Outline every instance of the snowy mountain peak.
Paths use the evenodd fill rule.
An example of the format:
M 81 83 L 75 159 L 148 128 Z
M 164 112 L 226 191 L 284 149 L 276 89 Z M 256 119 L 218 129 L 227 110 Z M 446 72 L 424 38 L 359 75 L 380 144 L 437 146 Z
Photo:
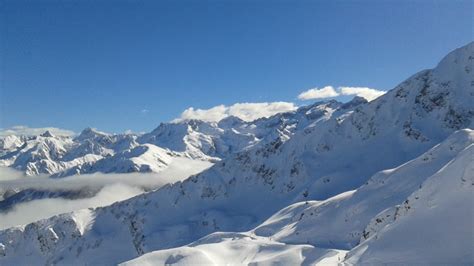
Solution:
M 355 96 L 352 100 L 348 102 L 343 104 L 341 107 L 341 108 L 346 109 L 352 108 L 362 104 L 364 104 L 368 103 L 368 100 L 363 97 L 357 96 Z
M 26 137 L 11 135 L 7 135 L 9 136 L 0 137 L 0 156 L 1 156 L 8 152 L 16 149 L 24 143 L 24 140 Z
M 468 75 L 472 79 L 473 75 L 474 56 L 474 42 L 472 42 L 451 52 L 442 59 L 436 67 L 434 71 L 438 77 L 444 81 L 458 81 L 465 82 Z M 453 80 L 452 77 L 453 73 L 457 78 Z
M 88 139 L 92 139 L 97 138 L 111 136 L 107 133 L 106 133 L 96 130 L 98 129 L 87 127 L 89 128 L 86 128 L 80 133 L 81 134 L 74 139 L 81 141 Z
M 242 124 L 246 122 L 244 121 L 238 117 L 234 116 L 229 116 L 222 119 L 218 122 L 218 126 L 221 128 L 230 128 L 237 127 Z
M 46 137 L 56 137 L 48 130 L 46 131 L 39 136 Z

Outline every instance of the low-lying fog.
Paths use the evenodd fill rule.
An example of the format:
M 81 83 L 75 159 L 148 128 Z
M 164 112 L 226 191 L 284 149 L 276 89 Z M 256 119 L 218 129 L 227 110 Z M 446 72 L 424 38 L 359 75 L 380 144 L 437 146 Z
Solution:
M 12 189 L 16 191 L 27 189 L 35 189 L 53 191 L 71 191 L 83 189 L 101 190 L 91 198 L 71 199 L 58 198 L 46 199 L 40 199 L 17 204 L 11 209 L 7 211 L 0 212 L 0 230 L 14 226 L 26 224 L 62 213 L 70 212 L 76 210 L 92 207 L 106 206 L 118 201 L 124 200 L 137 195 L 151 189 L 157 189 L 168 183 L 173 183 L 185 179 L 191 175 L 196 174 L 212 166 L 212 163 L 181 158 L 175 158 L 172 164 L 166 169 L 159 173 L 104 174 L 93 174 L 67 177 L 58 179 L 54 179 L 43 176 L 28 177 L 19 172 L 7 167 L 0 167 L 0 201 L 3 200 L 3 193 Z

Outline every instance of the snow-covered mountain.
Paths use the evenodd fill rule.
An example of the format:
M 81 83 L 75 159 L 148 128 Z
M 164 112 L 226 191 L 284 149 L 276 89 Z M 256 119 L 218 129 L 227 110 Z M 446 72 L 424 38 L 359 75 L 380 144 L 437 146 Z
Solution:
M 95 162 L 105 157 L 124 150 L 132 148 L 138 145 L 135 141 L 136 136 L 123 134 L 124 135 L 110 135 L 88 128 L 75 138 L 64 136 L 55 136 L 48 131 L 38 136 L 17 138 L 21 144 L 14 145 L 10 145 L 9 148 L 0 159 L 0 165 L 12 167 L 16 169 L 24 171 L 28 175 L 48 174 L 50 175 L 81 165 Z M 15 138 L 15 136 L 9 136 L 3 139 Z
M 0 137 L 0 156 L 1 156 L 8 152 L 16 149 L 22 145 L 25 141 L 25 137 L 21 136 L 9 135 L 8 136 L 2 137 Z
M 359 264 L 408 263 L 413 264 L 440 263 L 451 264 L 462 263 L 467 264 L 472 263 L 474 246 L 473 222 L 474 204 L 474 130 L 463 130 L 455 133 L 442 143 L 415 159 L 394 169 L 390 169 L 377 173 L 367 183 L 356 190 L 345 192 L 323 201 L 304 201 L 295 203 L 279 211 L 255 228 L 245 232 L 216 232 L 187 245 L 175 248 L 154 251 L 127 262 L 123 265 L 148 265 L 172 263 L 184 265 L 190 262 L 198 262 L 208 265 L 221 265 L 231 260 L 237 264 L 260 264 L 281 263 L 293 265 L 300 264 L 329 264 L 334 265 L 343 261 L 348 249 L 357 246 L 349 252 L 345 264 Z M 453 221 L 454 216 L 460 218 L 460 221 Z
M 327 102 L 319 102 L 309 106 L 302 107 L 293 112 L 283 113 L 275 115 L 269 118 L 263 118 L 248 122 L 242 120 L 236 117 L 230 116 L 218 122 L 208 122 L 197 120 L 190 120 L 174 123 L 164 123 L 151 132 L 142 136 L 137 140 L 141 143 L 149 143 L 175 151 L 185 153 L 188 157 L 193 158 L 212 160 L 225 158 L 234 153 L 259 145 L 266 144 L 280 138 L 284 141 L 288 139 L 298 130 L 302 129 L 310 123 L 322 119 L 339 108 L 348 108 L 368 102 L 365 99 L 358 97 L 349 103 L 344 105 L 335 101 Z
M 327 103 L 321 102 L 300 108 L 294 112 L 279 114 L 269 118 L 264 118 L 250 122 L 246 122 L 236 117 L 229 117 L 217 122 L 207 122 L 196 120 L 190 120 L 173 123 L 163 123 L 152 132 L 139 136 L 131 134 L 120 134 L 114 135 L 101 132 L 91 128 L 86 128 L 77 137 L 54 136 L 50 131 L 35 137 L 15 136 L 8 136 L 0 140 L 3 155 L 0 159 L 0 166 L 8 166 L 23 171 L 30 176 L 44 174 L 59 177 L 97 172 L 110 173 L 149 172 L 158 172 L 166 168 L 173 157 L 181 157 L 214 162 L 225 158 L 230 155 L 258 145 L 263 145 L 276 140 L 286 141 L 298 130 L 303 128 L 310 123 L 323 119 L 338 108 L 347 109 L 367 102 L 363 99 L 356 98 L 349 103 L 343 104 L 333 101 Z
M 473 166 L 472 153 L 474 134 L 469 128 L 474 128 L 474 42 L 450 53 L 433 70 L 426 70 L 414 75 L 386 94 L 368 103 L 356 99 L 347 105 L 335 102 L 320 103 L 291 112 L 247 123 L 231 117 L 216 124 L 192 120 L 174 124 L 163 124 L 152 132 L 136 138 L 137 146 L 124 150 L 114 150 L 112 141 L 92 139 L 106 151 L 112 151 L 109 157 L 101 152 L 96 156 L 111 158 L 111 165 L 135 158 L 133 150 L 138 148 L 137 154 L 146 154 L 146 163 L 157 161 L 153 155 L 167 149 L 182 156 L 210 160 L 221 158 L 212 168 L 185 180 L 110 206 L 61 215 L 27 225 L 0 231 L 0 264 L 114 264 L 127 261 L 138 264 L 149 262 L 187 263 L 194 260 L 218 264 L 228 258 L 244 263 L 276 262 L 299 263 L 342 261 L 345 250 L 351 249 L 345 262 L 404 262 L 394 260 L 395 254 L 407 254 L 407 262 L 423 262 L 433 251 L 441 261 L 473 263 L 469 240 L 472 235 L 473 191 L 472 172 Z M 70 149 L 53 141 L 46 143 L 47 136 L 29 140 L 49 144 L 27 144 L 33 152 L 27 153 L 20 149 L 5 159 L 15 163 L 24 153 L 29 164 L 40 155 L 51 161 L 65 156 Z M 452 214 L 459 229 L 453 234 L 443 233 L 427 247 L 416 238 L 411 245 L 404 245 L 405 239 L 412 239 L 415 231 L 421 231 L 427 239 L 439 230 L 452 227 L 445 214 Z M 247 256 L 237 253 L 235 249 L 244 246 Z M 439 250 L 447 244 L 452 244 L 452 249 L 443 249 L 445 255 Z M 430 219 L 430 226 L 425 229 L 423 219 Z M 79 140 L 64 140 L 72 146 Z M 395 248 L 390 251 L 387 242 Z M 459 238 L 461 244 L 454 243 Z

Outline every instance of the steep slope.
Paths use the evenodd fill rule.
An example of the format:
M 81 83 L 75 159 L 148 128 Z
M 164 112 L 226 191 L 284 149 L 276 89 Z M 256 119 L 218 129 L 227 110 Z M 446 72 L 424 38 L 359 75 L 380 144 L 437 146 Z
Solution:
M 371 219 L 381 211 L 401 203 L 421 186 L 425 180 L 441 170 L 467 148 L 474 144 L 474 131 L 466 129 L 454 133 L 444 141 L 420 156 L 395 168 L 381 171 L 370 178 L 365 184 L 353 191 L 330 201 L 321 202 L 317 201 L 308 201 L 295 204 L 283 209 L 256 229 L 255 233 L 260 236 L 266 236 L 287 243 L 308 243 L 321 247 L 327 247 L 349 249 L 357 245 L 361 238 L 368 237 L 370 233 L 365 230 Z M 292 230 L 283 230 L 290 226 Z
M 322 199 L 356 187 L 362 184 L 376 171 L 387 168 L 392 168 L 419 155 L 444 139 L 455 130 L 473 127 L 474 107 L 474 76 L 469 72 L 473 65 L 474 51 L 474 44 L 473 43 L 456 50 L 443 59 L 435 69 L 423 71 L 410 78 L 383 96 L 357 109 L 350 115 L 340 117 L 299 136 L 295 136 L 293 143 L 282 148 L 282 152 L 291 153 L 295 151 L 303 156 L 295 157 L 295 163 L 303 162 L 306 172 L 311 173 L 312 179 L 316 180 L 310 190 L 313 194 L 313 198 Z M 345 158 L 342 163 L 340 158 Z
M 323 111 L 322 115 L 310 122 L 288 139 L 282 136 L 267 143 L 250 147 L 227 157 L 208 170 L 186 180 L 111 206 L 92 211 L 86 227 L 71 214 L 58 216 L 22 227 L 2 231 L 0 235 L 4 256 L 0 261 L 6 263 L 27 262 L 71 264 L 75 262 L 97 264 L 112 264 L 125 261 L 150 251 L 181 246 L 192 242 L 215 231 L 247 231 L 257 226 L 279 209 L 302 200 L 324 200 L 331 196 L 359 187 L 378 171 L 395 167 L 420 155 L 458 129 L 473 126 L 473 78 L 466 69 L 471 66 L 474 52 L 474 42 L 455 51 L 442 60 L 436 69 L 421 72 L 378 99 L 351 109 L 337 108 Z
M 424 182 L 419 189 L 410 195 L 403 203 L 387 210 L 375 217 L 366 230 L 371 233 L 366 240 L 348 254 L 347 262 L 360 264 L 365 263 L 376 264 L 380 263 L 439 264 L 474 264 L 474 200 L 474 144 L 471 144 L 443 168 Z

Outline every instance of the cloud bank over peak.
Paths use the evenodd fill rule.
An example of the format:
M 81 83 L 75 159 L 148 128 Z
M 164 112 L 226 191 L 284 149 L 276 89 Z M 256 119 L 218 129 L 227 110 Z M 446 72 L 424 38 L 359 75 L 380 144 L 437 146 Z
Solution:
M 368 100 L 369 101 L 371 101 L 386 93 L 386 91 L 383 91 L 366 87 L 339 87 L 340 94 L 343 95 L 353 95 L 362 97 Z
M 53 135 L 64 136 L 72 136 L 76 134 L 76 133 L 70 130 L 52 127 L 32 128 L 27 126 L 19 125 L 18 126 L 14 126 L 9 128 L 0 128 L 0 137 L 2 137 L 10 135 L 15 135 L 20 136 L 18 135 L 27 136 L 34 136 L 39 135 L 47 131 L 51 132 Z
M 336 97 L 340 95 L 332 86 L 326 86 L 324 87 L 319 89 L 317 88 L 313 88 L 303 92 L 298 95 L 298 99 L 303 100 L 320 99 Z
M 261 103 L 237 103 L 230 106 L 220 105 L 207 109 L 196 109 L 192 107 L 189 108 L 184 111 L 179 118 L 172 121 L 176 122 L 193 119 L 197 119 L 210 122 L 216 122 L 230 116 L 234 116 L 246 121 L 252 121 L 259 118 L 265 117 L 269 117 L 278 113 L 286 112 L 296 110 L 297 106 L 293 103 L 289 102 L 265 102 Z
M 326 86 L 322 88 L 313 88 L 303 92 L 298 95 L 298 99 L 303 100 L 323 99 L 328 98 L 332 98 L 340 96 L 359 96 L 371 101 L 382 95 L 386 93 L 386 91 L 379 90 L 371 88 L 365 87 L 355 87 L 341 86 L 336 89 L 332 86 Z

